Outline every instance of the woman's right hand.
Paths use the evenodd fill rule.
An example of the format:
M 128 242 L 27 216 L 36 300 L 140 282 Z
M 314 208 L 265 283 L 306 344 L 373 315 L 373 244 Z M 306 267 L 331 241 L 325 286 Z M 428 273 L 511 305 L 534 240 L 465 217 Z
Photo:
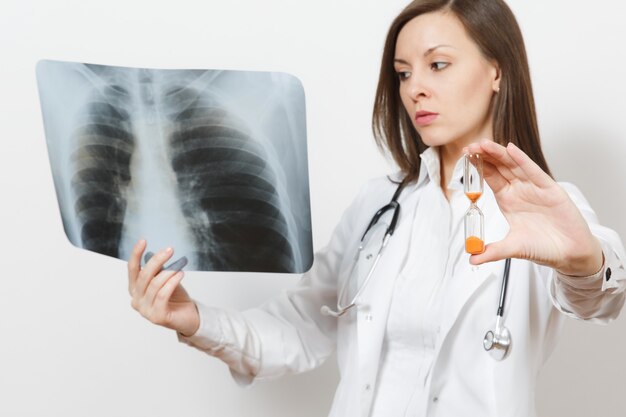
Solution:
M 128 262 L 129 291 L 132 298 L 131 306 L 152 323 L 172 329 L 186 336 L 191 336 L 198 330 L 200 320 L 198 311 L 194 302 L 180 283 L 184 275 L 183 271 L 163 270 L 164 263 L 174 254 L 171 247 L 158 252 L 141 269 L 141 259 L 146 246 L 146 240 L 140 240 L 134 247 Z

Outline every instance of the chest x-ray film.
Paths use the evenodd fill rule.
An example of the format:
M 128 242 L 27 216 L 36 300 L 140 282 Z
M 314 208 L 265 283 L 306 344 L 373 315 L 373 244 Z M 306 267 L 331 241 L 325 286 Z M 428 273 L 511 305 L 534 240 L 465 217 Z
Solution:
M 41 60 L 36 68 L 46 137 L 55 187 L 65 231 L 72 245 L 126 261 L 135 242 L 146 237 L 149 250 L 154 252 L 168 246 L 175 247 L 176 256 L 186 256 L 190 261 L 187 269 L 211 271 L 302 272 L 309 269 L 313 261 L 307 157 L 304 91 L 296 77 L 283 73 L 218 70 L 174 70 L 133 68 Z

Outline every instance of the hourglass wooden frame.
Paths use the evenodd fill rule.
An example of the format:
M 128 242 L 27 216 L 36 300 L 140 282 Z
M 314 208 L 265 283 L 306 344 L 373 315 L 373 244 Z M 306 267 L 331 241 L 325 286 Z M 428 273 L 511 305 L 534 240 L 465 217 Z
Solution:
M 465 228 L 465 248 L 467 253 L 472 254 L 478 254 L 483 253 L 485 249 L 484 226 L 484 215 L 477 205 L 477 202 L 483 194 L 483 160 L 481 154 L 464 154 L 464 175 L 463 179 L 464 193 L 470 201 L 470 206 L 467 211 L 464 218 Z

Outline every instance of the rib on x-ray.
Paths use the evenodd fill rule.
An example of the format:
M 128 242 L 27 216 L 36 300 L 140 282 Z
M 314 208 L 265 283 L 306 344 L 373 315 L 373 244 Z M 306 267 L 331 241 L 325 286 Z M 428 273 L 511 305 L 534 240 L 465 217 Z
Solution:
M 149 249 L 154 251 L 172 245 L 179 256 L 188 256 L 191 269 L 223 271 L 303 272 L 312 265 L 312 252 L 304 98 L 301 84 L 289 74 L 239 71 L 142 69 L 40 60 L 37 71 L 44 124 L 54 181 L 65 231 L 70 241 L 77 247 L 126 260 L 134 242 L 143 237 L 147 239 Z

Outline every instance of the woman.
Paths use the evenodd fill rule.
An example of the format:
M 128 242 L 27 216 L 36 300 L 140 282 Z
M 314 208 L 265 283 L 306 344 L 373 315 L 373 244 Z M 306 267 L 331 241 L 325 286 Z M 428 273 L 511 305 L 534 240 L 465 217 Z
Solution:
M 392 23 L 385 45 L 372 125 L 379 145 L 391 152 L 401 171 L 392 177 L 374 180 L 365 185 L 336 228 L 329 244 L 317 254 L 314 265 L 297 287 L 257 308 L 240 313 L 211 308 L 193 301 L 179 284 L 183 273 L 159 272 L 173 250 L 160 251 L 142 270 L 139 264 L 146 242 L 138 242 L 129 261 L 129 284 L 133 307 L 152 322 L 177 330 L 179 339 L 227 362 L 234 377 L 243 384 L 315 368 L 336 350 L 341 377 L 330 416 L 363 416 L 432 415 L 534 416 L 534 389 L 538 372 L 552 350 L 566 316 L 604 323 L 616 317 L 625 301 L 624 247 L 615 233 L 597 224 L 596 216 L 575 186 L 554 182 L 541 152 L 526 55 L 520 31 L 510 9 L 500 0 L 413 1 Z M 341 307 L 349 303 L 371 268 L 366 260 L 353 267 L 358 244 L 375 211 L 387 204 L 397 189 L 401 208 L 396 230 L 355 305 L 337 318 L 320 312 L 321 305 L 332 311 L 344 285 L 349 295 L 341 300 Z M 469 203 L 462 190 L 462 155 L 467 152 L 483 154 L 487 186 L 479 204 L 486 220 L 487 247 L 484 253 L 470 256 L 464 252 L 463 217 Z M 485 331 L 493 328 L 505 258 L 513 258 L 503 320 L 514 340 L 508 358 L 497 362 L 482 348 Z M 368 233 L 365 252 L 379 248 L 382 225 Z M 391 210 L 380 219 L 380 225 L 391 222 Z

